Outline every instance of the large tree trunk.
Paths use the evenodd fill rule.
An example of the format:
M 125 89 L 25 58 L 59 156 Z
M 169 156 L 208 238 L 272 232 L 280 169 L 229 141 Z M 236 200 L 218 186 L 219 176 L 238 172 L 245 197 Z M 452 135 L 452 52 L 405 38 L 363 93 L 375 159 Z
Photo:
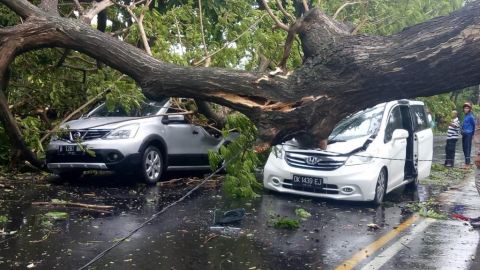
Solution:
M 0 29 L 0 46 L 7 44 L 16 44 L 15 55 L 26 51 L 46 47 L 62 47 L 80 51 L 130 76 L 138 82 L 147 97 L 157 99 L 167 96 L 190 97 L 227 106 L 246 114 L 259 128 L 261 141 L 274 144 L 301 134 L 310 136 L 313 145 L 319 145 L 329 134 L 337 122 L 348 114 L 384 101 L 421 96 L 429 96 L 473 85 L 480 85 L 480 5 L 477 1 L 456 12 L 409 28 L 397 34 L 386 37 L 351 35 L 347 26 L 330 18 L 317 9 L 310 9 L 298 23 L 297 31 L 301 39 L 305 58 L 303 66 L 291 74 L 271 76 L 267 74 L 215 68 L 178 66 L 160 61 L 148 55 L 143 51 L 107 34 L 102 33 L 79 21 L 60 17 L 52 13 L 47 13 L 24 0 L 0 0 L 10 8 L 25 19 L 24 24 L 9 28 Z

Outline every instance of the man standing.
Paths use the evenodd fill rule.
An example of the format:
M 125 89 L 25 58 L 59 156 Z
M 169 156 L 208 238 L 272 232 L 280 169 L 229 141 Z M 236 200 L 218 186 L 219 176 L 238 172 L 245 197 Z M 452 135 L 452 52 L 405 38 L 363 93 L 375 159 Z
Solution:
M 445 167 L 453 167 L 454 163 L 455 156 L 456 144 L 458 140 L 460 137 L 460 123 L 458 119 L 458 114 L 456 110 L 452 111 L 452 120 L 448 128 L 446 145 L 445 149 L 446 153 Z
M 466 102 L 463 106 L 463 110 L 465 115 L 463 123 L 461 133 L 462 131 L 462 142 L 463 150 L 465 158 L 465 168 L 469 167 L 471 163 L 471 153 L 472 141 L 475 130 L 475 119 L 472 112 L 472 106 L 470 103 Z

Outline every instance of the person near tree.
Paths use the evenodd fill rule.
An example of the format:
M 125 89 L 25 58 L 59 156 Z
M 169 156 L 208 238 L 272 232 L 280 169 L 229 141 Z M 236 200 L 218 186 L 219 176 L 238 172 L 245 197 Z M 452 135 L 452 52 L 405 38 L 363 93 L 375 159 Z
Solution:
M 473 136 L 475 131 L 475 118 L 473 115 L 472 110 L 472 106 L 470 103 L 466 102 L 463 106 L 463 110 L 465 115 L 461 130 L 462 134 L 462 142 L 463 150 L 465 158 L 465 167 L 467 168 L 470 166 L 471 162 L 471 152 Z
M 460 137 L 460 123 L 458 117 L 458 112 L 454 110 L 453 112 L 452 110 L 452 120 L 448 128 L 446 144 L 445 150 L 446 154 L 445 166 L 448 167 L 453 167 L 454 163 L 456 147 L 457 142 Z

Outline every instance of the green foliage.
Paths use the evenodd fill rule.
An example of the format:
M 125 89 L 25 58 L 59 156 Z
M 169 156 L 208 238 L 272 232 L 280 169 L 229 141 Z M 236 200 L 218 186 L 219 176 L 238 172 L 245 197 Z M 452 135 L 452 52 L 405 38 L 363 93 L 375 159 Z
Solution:
M 310 213 L 304 209 L 300 208 L 299 208 L 295 210 L 296 215 L 302 219 L 303 220 L 307 219 L 311 217 L 311 213 Z
M 29 135 L 24 137 L 25 140 L 27 144 L 33 151 L 37 151 L 41 153 L 45 152 L 44 151 L 42 143 L 40 141 L 42 129 L 41 127 L 42 123 L 38 117 L 30 116 L 26 116 L 28 117 L 22 118 L 17 117 L 17 121 L 22 129 L 24 134 L 28 134 Z
M 8 217 L 4 215 L 0 215 L 0 225 L 2 225 L 8 222 L 9 221 Z
M 44 214 L 44 216 L 46 219 L 53 220 L 64 220 L 68 218 L 69 217 L 68 213 L 64 212 L 52 211 L 53 212 L 48 212 Z
M 436 219 L 440 219 L 442 220 L 447 219 L 447 215 L 443 213 L 439 210 L 439 203 L 437 202 L 433 199 L 429 199 L 428 201 L 423 202 L 409 203 L 405 208 L 413 212 L 418 212 L 420 216 L 425 217 Z
M 417 98 L 417 100 L 423 101 L 426 105 L 432 115 L 436 128 L 441 131 L 446 131 L 447 128 L 452 119 L 452 110 L 454 110 L 456 106 L 454 102 L 450 98 L 450 94 L 446 93 L 448 94 L 443 94 L 430 97 Z
M 240 133 L 237 138 L 227 145 L 222 146 L 219 152 L 211 151 L 209 153 L 210 166 L 214 169 L 218 168 L 223 161 L 227 161 L 226 170 L 227 175 L 223 186 L 226 193 L 231 196 L 237 198 L 252 198 L 257 195 L 255 191 L 261 189 L 261 184 L 257 181 L 254 170 L 261 164 L 257 154 L 253 150 L 253 145 L 257 137 L 257 130 L 253 123 L 244 115 L 236 113 L 228 116 L 226 124 L 222 134 L 226 137 L 229 135 L 229 131 L 234 130 Z
M 278 217 L 274 219 L 273 218 L 272 223 L 275 228 L 282 229 L 286 229 L 291 230 L 298 229 L 300 226 L 300 221 L 296 219 L 293 219 L 285 217 Z

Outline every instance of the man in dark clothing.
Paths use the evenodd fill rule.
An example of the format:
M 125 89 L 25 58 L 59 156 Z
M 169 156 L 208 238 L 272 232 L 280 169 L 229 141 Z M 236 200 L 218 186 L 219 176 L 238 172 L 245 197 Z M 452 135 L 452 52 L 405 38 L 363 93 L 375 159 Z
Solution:
M 465 158 L 465 167 L 467 168 L 470 166 L 471 162 L 471 157 L 470 159 L 471 153 L 472 141 L 475 130 L 475 119 L 472 112 L 472 106 L 471 104 L 467 102 L 468 103 L 464 103 L 463 108 L 465 115 L 463 123 L 461 133 L 462 131 L 462 142 L 463 150 Z
M 446 145 L 445 149 L 446 153 L 445 167 L 453 167 L 454 163 L 455 155 L 456 144 L 458 140 L 460 137 L 460 123 L 458 119 L 458 115 L 457 111 L 452 111 L 452 120 L 448 128 Z

